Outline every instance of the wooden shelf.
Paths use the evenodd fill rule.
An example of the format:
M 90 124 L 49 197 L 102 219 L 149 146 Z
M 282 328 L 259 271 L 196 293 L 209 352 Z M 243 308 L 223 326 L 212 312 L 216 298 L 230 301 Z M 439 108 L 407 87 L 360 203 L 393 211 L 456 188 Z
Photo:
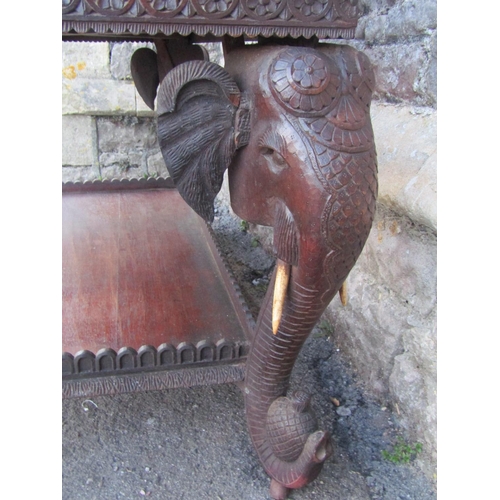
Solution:
M 148 181 L 113 181 L 64 185 L 63 193 L 63 379 L 71 380 L 138 373 L 204 368 L 243 362 L 246 356 L 252 325 L 251 316 L 215 245 L 210 229 L 166 181 L 152 179 Z

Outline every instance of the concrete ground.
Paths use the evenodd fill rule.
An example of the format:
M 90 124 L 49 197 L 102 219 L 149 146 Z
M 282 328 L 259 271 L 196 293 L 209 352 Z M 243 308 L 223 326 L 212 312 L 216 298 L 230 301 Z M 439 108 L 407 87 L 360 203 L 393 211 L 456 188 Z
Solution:
M 251 445 L 246 426 L 242 394 L 235 385 L 225 385 L 85 399 L 63 400 L 63 500 L 102 500 L 143 498 L 173 500 L 261 500 L 268 498 L 269 479 L 261 467 Z M 430 481 L 413 465 L 394 464 L 382 458 L 382 450 L 390 450 L 399 432 L 395 416 L 365 396 L 329 339 L 319 329 L 307 343 L 295 368 L 293 386 L 302 388 L 313 394 L 313 406 L 321 427 L 332 432 L 335 454 L 326 462 L 321 474 L 311 485 L 291 493 L 290 498 L 295 500 L 324 499 L 340 500 L 397 499 L 432 500 L 436 498 L 436 492 Z M 340 407 L 335 407 L 331 398 L 339 399 Z

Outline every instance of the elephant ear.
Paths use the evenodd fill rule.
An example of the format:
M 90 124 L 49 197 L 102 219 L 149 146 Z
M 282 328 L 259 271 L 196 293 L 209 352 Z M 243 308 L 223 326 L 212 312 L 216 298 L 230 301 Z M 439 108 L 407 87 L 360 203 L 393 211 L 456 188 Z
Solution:
M 204 61 L 189 61 L 174 68 L 166 75 L 159 88 L 157 102 L 159 144 L 168 170 L 179 192 L 186 202 L 202 217 L 212 223 L 214 215 L 214 200 L 221 187 L 224 173 L 231 161 L 237 148 L 248 143 L 248 107 L 232 77 L 222 68 L 216 64 Z
M 179 39 L 155 40 L 156 52 L 149 48 L 140 48 L 135 51 L 131 58 L 131 73 L 136 89 L 146 104 L 153 110 L 158 86 L 160 82 L 164 77 L 173 67 L 190 60 L 209 60 L 208 52 L 202 46 L 190 44 L 184 37 Z

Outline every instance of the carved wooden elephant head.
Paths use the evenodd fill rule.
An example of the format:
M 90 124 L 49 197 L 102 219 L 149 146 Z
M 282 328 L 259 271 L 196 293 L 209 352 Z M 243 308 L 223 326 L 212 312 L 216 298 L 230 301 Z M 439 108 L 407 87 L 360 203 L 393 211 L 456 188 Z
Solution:
M 376 155 L 370 118 L 370 101 L 375 78 L 367 57 L 347 45 L 321 45 L 316 48 L 255 45 L 228 53 L 225 69 L 206 61 L 191 61 L 173 68 L 161 82 L 157 96 L 158 133 L 161 149 L 168 169 L 182 196 L 200 216 L 209 221 L 213 219 L 213 202 L 221 186 L 225 170 L 229 168 L 231 203 L 236 214 L 250 222 L 274 227 L 274 250 L 285 275 L 283 312 L 273 332 L 273 291 L 271 285 L 261 310 L 249 358 L 244 389 L 250 433 L 257 452 L 276 488 L 297 488 L 314 479 L 330 451 L 328 433 L 312 430 L 310 418 L 299 418 L 290 413 L 289 421 L 307 421 L 307 426 L 289 425 L 290 436 L 281 441 L 293 443 L 294 450 L 282 449 L 269 425 L 276 420 L 272 403 L 285 394 L 294 362 L 307 336 L 348 275 L 363 248 L 373 221 L 377 191 Z M 306 411 L 306 404 L 278 405 L 281 411 Z

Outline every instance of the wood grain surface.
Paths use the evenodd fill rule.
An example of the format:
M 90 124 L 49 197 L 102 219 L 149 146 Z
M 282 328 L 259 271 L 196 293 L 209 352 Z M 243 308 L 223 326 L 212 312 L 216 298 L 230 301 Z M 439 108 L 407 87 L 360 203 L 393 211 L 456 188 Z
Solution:
M 125 346 L 137 349 L 143 345 L 160 346 L 163 342 L 177 345 L 182 342 L 196 343 L 201 340 L 210 340 L 215 343 L 221 339 L 233 341 L 245 341 L 248 328 L 243 311 L 205 224 L 186 204 L 175 190 L 168 189 L 125 190 L 86 192 L 67 192 L 63 194 L 63 351 L 73 354 L 84 349 L 95 353 L 102 348 L 110 348 L 116 351 Z

